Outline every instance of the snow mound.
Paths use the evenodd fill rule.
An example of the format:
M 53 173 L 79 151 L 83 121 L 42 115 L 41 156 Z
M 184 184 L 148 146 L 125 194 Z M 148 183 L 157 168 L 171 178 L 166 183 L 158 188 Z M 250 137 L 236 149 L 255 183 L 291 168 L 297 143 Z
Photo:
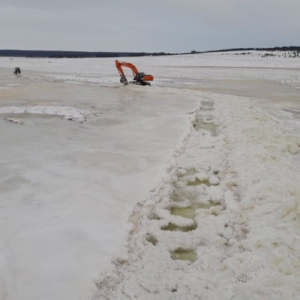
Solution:
M 97 284 L 99 291 L 96 299 L 179 299 L 208 299 L 292 299 L 299 294 L 300 267 L 299 269 L 300 238 L 298 232 L 300 216 L 300 196 L 298 167 L 293 164 L 300 147 L 300 138 L 287 133 L 275 119 L 259 108 L 254 108 L 250 98 L 208 94 L 214 104 L 212 111 L 203 111 L 200 106 L 190 119 L 191 125 L 167 164 L 156 188 L 150 193 L 145 201 L 137 204 L 130 219 L 134 227 L 128 237 L 128 251 L 121 256 L 127 258 L 115 260 L 115 270 Z M 203 118 L 208 118 L 218 124 L 218 136 L 197 129 L 193 124 Z
M 10 106 L 8 107 L 4 107 L 0 108 L 0 114 L 21 114 L 26 113 L 31 114 L 54 115 L 61 116 L 66 119 L 75 121 L 80 122 L 84 122 L 87 120 L 88 116 L 92 113 L 91 111 L 79 109 L 74 107 L 66 106 L 26 106 L 22 107 L 14 106 Z

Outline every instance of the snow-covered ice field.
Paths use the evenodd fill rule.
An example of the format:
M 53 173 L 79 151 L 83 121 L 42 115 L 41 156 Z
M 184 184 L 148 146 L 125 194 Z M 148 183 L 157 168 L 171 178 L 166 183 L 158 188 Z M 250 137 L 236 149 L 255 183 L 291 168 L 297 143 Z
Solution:
M 255 52 L 239 56 L 235 52 L 184 56 L 125 58 L 141 70 L 156 77 L 152 87 L 122 86 L 113 59 L 46 59 L 0 58 L 0 300 L 121 299 L 189 299 L 300 299 L 300 58 L 287 56 L 262 57 L 264 53 Z M 15 67 L 21 67 L 22 75 L 17 77 L 12 73 Z M 130 80 L 132 73 L 125 71 Z

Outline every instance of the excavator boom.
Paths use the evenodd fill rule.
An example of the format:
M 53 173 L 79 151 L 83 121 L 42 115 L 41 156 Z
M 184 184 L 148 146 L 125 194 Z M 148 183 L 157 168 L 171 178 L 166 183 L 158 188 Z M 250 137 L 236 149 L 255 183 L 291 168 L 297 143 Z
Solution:
M 134 78 L 132 79 L 135 81 L 130 82 L 130 83 L 142 85 L 149 85 L 151 84 L 147 81 L 153 81 L 154 77 L 151 75 L 147 75 L 141 72 L 138 72 L 137 68 L 132 64 L 127 62 L 120 62 L 117 60 L 116 59 L 115 63 L 120 75 L 120 82 L 126 84 L 124 85 L 128 84 L 128 82 L 122 67 L 127 67 L 131 69 L 133 73 Z

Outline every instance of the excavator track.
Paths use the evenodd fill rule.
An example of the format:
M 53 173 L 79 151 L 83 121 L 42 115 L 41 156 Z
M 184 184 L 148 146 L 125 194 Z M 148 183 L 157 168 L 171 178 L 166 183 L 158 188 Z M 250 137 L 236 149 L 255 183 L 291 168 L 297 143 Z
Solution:
M 130 81 L 129 84 L 138 85 L 147 86 L 151 86 L 151 83 L 144 81 L 140 82 L 134 81 Z

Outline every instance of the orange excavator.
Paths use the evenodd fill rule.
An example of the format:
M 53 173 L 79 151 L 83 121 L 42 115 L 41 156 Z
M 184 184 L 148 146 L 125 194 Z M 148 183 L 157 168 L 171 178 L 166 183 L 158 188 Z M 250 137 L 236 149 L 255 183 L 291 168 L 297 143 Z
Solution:
M 127 79 L 125 75 L 122 67 L 127 67 L 131 69 L 133 73 L 133 77 L 134 75 L 133 81 L 129 82 L 129 83 L 139 85 L 146 86 L 146 85 L 150 86 L 151 84 L 147 81 L 153 81 L 154 77 L 151 75 L 146 75 L 146 74 L 142 72 L 138 72 L 137 68 L 132 64 L 127 62 L 120 62 L 117 60 L 116 59 L 115 63 L 120 75 L 120 82 L 126 85 L 128 84 L 128 83 Z

